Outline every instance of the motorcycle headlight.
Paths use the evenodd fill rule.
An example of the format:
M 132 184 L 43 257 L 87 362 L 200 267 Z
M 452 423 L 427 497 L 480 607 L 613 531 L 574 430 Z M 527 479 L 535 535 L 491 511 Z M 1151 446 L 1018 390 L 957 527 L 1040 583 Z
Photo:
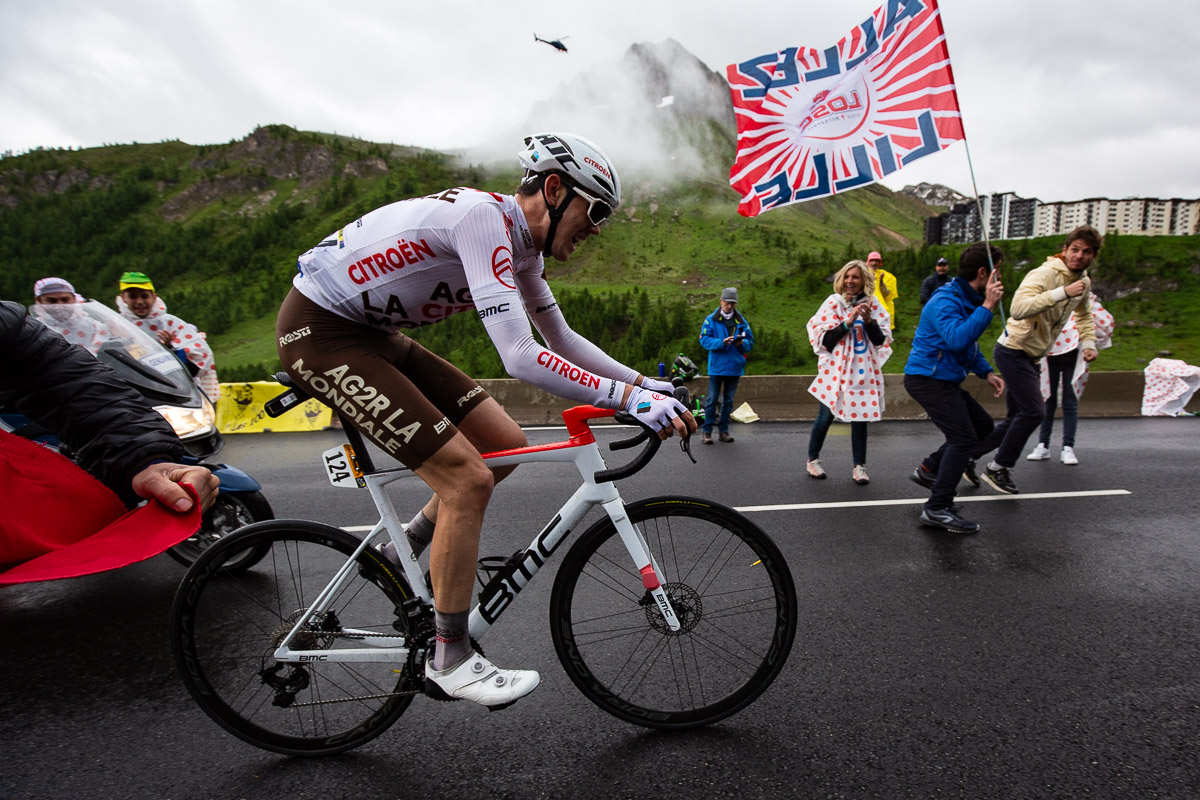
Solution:
M 212 432 L 215 426 L 215 411 L 210 401 L 205 396 L 201 408 L 190 408 L 165 405 L 154 407 L 171 425 L 176 435 L 183 439 L 206 435 Z

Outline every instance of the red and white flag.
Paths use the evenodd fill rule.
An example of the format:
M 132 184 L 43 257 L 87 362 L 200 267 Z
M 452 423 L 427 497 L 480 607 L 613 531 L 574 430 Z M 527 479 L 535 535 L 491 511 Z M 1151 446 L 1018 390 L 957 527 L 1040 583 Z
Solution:
M 937 152 L 964 138 L 954 81 L 936 0 L 889 0 L 836 45 L 823 50 L 791 47 L 726 67 L 738 129 L 738 148 L 729 183 L 743 196 L 738 213 L 753 217 L 768 209 L 847 191 L 879 180 L 918 159 Z

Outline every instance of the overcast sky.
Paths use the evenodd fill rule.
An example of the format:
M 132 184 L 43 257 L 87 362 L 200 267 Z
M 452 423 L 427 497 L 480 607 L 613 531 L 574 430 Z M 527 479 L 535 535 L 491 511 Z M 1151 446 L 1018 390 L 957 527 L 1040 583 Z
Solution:
M 829 48 L 867 17 L 882 0 L 687 0 L 683 2 L 619 0 L 597 3 L 472 0 L 453 2 L 270 0 L 0 0 L 0 151 L 182 139 L 198 145 L 242 138 L 260 124 L 281 123 L 308 130 L 348 134 L 370 140 L 448 149 L 484 144 L 492 131 L 507 131 L 525 119 L 531 107 L 576 73 L 619 59 L 632 43 L 674 39 L 723 76 L 726 65 L 790 46 Z M 1099 196 L 1200 197 L 1200 4 L 1178 0 L 942 0 L 942 15 L 979 191 L 1010 191 L 1047 201 Z M 972 190 L 962 143 L 901 170 L 885 182 L 893 189 L 921 181 L 944 183 L 966 194 Z M 532 40 L 534 31 L 545 38 L 565 37 L 566 55 Z

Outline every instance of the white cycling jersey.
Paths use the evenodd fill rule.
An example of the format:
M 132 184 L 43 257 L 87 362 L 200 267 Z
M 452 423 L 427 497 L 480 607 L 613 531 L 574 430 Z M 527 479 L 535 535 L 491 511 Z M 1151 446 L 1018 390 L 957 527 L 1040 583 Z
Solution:
M 523 213 L 514 197 L 459 187 L 429 196 L 389 204 L 359 218 L 299 257 L 295 287 L 313 302 L 345 318 L 395 332 L 435 323 L 459 312 L 474 311 L 479 315 L 509 374 L 565 398 L 609 408 L 620 408 L 625 384 L 634 384 L 638 373 L 616 361 L 569 327 L 544 276 L 544 261 L 534 244 Z M 549 348 L 542 347 L 532 335 L 531 319 Z

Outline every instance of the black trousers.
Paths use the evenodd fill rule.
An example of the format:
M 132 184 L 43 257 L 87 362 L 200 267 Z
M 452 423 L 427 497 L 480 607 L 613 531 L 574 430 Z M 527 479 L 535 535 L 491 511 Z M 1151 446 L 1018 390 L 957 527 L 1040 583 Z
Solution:
M 1040 362 L 1020 350 L 1016 350 L 997 344 L 993 352 L 995 366 L 1006 382 L 1007 417 L 997 425 L 997 430 L 1004 431 L 995 458 L 997 464 L 1006 468 L 1014 467 L 1029 438 L 1035 430 L 1039 428 L 1045 415 L 1046 407 L 1040 388 Z
M 945 442 L 922 461 L 922 465 L 937 476 L 926 507 L 930 509 L 944 509 L 951 505 L 956 494 L 956 488 L 969 460 L 979 457 L 995 448 L 1005 434 L 994 425 L 992 418 L 979 402 L 958 384 L 925 376 L 905 374 L 904 385 L 910 396 L 918 402 L 945 437 Z

